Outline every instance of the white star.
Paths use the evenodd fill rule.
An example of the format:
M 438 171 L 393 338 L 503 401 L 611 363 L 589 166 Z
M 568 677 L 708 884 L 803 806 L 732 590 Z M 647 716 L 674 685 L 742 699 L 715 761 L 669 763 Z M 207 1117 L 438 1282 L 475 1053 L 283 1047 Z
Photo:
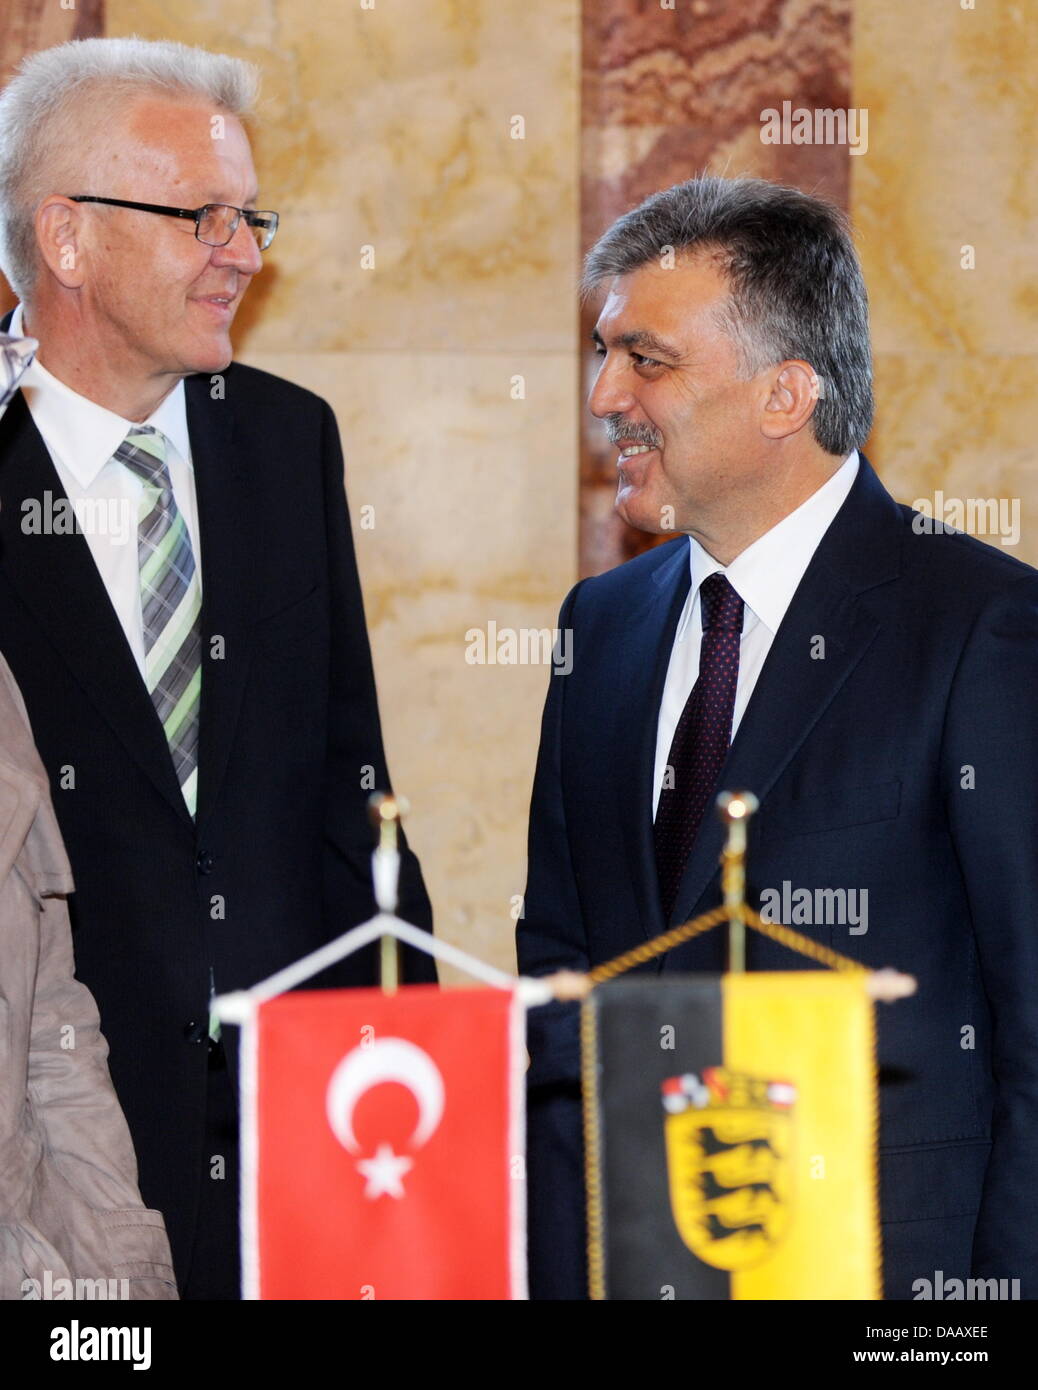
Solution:
M 403 1156 L 395 1156 L 391 1144 L 379 1144 L 374 1158 L 357 1160 L 357 1168 L 367 1180 L 364 1193 L 365 1197 L 373 1200 L 385 1194 L 398 1199 L 406 1196 L 402 1181 L 403 1175 L 413 1167 L 413 1160 Z

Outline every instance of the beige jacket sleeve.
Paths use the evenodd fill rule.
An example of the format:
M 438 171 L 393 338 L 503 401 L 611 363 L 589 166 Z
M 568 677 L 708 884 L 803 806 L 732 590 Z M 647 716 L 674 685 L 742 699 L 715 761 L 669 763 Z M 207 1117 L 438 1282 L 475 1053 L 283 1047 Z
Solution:
M 12 1055 L 0 1088 L 18 1087 L 17 1073 L 24 1075 L 25 1093 L 2 1098 L 0 1124 L 19 1137 L 14 1156 L 25 1167 L 24 1175 L 9 1171 L 0 1182 L 7 1188 L 6 1241 L 0 1244 L 0 1261 L 18 1250 L 22 1292 L 34 1280 L 57 1279 L 120 1281 L 115 1296 L 136 1299 L 174 1299 L 177 1295 L 163 1219 L 159 1213 L 145 1209 L 138 1190 L 136 1161 L 129 1132 L 108 1073 L 107 1050 L 93 996 L 74 976 L 73 948 L 65 895 L 72 890 L 72 880 L 42 765 L 36 755 L 22 703 L 7 666 L 0 658 L 0 825 L 8 823 L 0 841 L 0 873 L 9 864 L 0 884 L 0 991 L 7 1000 Z M 19 1104 L 25 1108 L 19 1124 L 15 1111 Z

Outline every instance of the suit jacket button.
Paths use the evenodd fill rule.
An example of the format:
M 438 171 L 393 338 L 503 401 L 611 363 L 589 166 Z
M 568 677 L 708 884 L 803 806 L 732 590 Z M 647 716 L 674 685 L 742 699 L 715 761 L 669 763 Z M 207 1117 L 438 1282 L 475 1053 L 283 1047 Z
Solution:
M 197 1044 L 206 1040 L 208 1036 L 208 1028 L 206 1024 L 191 1021 L 186 1024 L 183 1029 L 183 1036 L 189 1042 Z
M 200 851 L 197 856 L 196 863 L 198 872 L 203 875 L 207 875 L 212 872 L 214 865 L 214 859 L 212 854 L 207 851 Z

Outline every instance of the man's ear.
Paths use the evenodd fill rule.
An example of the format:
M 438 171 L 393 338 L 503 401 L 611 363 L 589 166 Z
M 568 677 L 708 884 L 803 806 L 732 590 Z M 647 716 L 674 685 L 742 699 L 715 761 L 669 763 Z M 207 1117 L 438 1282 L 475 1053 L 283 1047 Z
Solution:
M 66 288 L 78 288 L 83 284 L 85 276 L 81 243 L 82 235 L 82 214 L 79 204 L 59 195 L 51 195 L 43 201 L 36 213 L 35 228 L 40 257 L 52 275 Z
M 813 415 L 817 401 L 821 393 L 819 379 L 813 367 L 806 360 L 786 360 L 773 370 L 769 394 L 765 403 L 761 423 L 761 432 L 766 438 L 775 439 L 785 438 L 803 429 Z

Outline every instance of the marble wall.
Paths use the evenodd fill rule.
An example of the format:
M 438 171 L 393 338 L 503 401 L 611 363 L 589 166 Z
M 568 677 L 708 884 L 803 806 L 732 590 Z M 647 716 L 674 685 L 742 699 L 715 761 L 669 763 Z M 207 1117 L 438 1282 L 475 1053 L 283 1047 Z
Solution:
M 1008 525 L 981 537 L 998 544 L 1012 535 L 1012 513 L 1018 516 L 1019 540 L 1006 551 L 1038 565 L 1038 173 L 1034 135 L 1038 96 L 1038 29 L 1033 6 L 977 0 L 966 9 L 959 0 L 871 0 L 856 7 L 854 27 L 854 101 L 871 112 L 868 155 L 852 161 L 851 206 L 871 299 L 876 368 L 877 419 L 868 453 L 899 501 L 992 499 L 1001 503 Z

